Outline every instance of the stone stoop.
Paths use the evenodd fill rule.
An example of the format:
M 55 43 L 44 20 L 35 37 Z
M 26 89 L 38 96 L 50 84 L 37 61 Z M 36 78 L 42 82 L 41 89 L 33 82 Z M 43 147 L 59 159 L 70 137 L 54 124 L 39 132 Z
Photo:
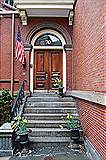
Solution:
M 70 141 L 70 132 L 69 130 L 65 128 L 61 129 L 59 125 L 61 125 L 65 123 L 62 119 L 61 117 L 67 115 L 65 114 L 70 113 L 75 116 L 78 117 L 77 110 L 75 106 L 75 102 L 73 98 L 71 97 L 64 97 L 62 98 L 57 95 L 53 93 L 34 93 L 32 96 L 27 99 L 26 106 L 24 110 L 24 114 L 23 115 L 28 121 L 27 126 L 33 131 L 29 134 L 29 138 L 30 142 L 50 143 L 54 143 L 52 142 L 59 143 L 69 143 Z

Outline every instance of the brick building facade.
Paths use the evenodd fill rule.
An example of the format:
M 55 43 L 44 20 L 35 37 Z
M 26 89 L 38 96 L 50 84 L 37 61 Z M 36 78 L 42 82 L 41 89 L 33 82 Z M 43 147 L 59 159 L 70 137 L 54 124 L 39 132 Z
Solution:
M 1 43 L 1 53 L 4 53 L 2 54 L 1 55 L 1 66 L 5 67 L 2 69 L 1 70 L 1 88 L 7 88 L 11 89 L 11 29 L 12 31 L 11 24 L 12 22 L 11 17 L 11 16 L 9 17 L 1 18 L 1 30 L 3 31 L 1 37 L 1 41 L 4 43 Z M 37 24 L 37 28 L 39 26 L 41 30 L 48 28 L 48 23 L 51 28 L 51 29 L 55 30 L 59 31 L 56 27 L 64 29 L 63 30 L 59 29 L 59 30 L 63 35 L 62 31 L 66 29 L 67 35 L 68 33 L 71 40 L 71 27 L 69 27 L 67 23 L 67 19 L 64 18 L 64 20 L 61 18 L 51 18 L 53 19 L 47 18 L 33 18 L 33 22 L 32 19 L 29 19 L 28 22 L 30 25 L 26 26 L 21 26 L 20 18 L 16 18 L 15 21 L 15 36 L 14 41 L 16 41 L 17 32 L 18 28 L 17 26 L 19 25 L 21 29 L 21 33 L 24 45 L 26 45 L 25 42 L 27 38 L 27 35 L 31 33 L 35 25 L 36 26 Z M 14 53 L 14 91 L 16 91 L 18 90 L 21 83 L 22 79 L 26 79 L 27 81 L 27 89 L 30 89 L 29 82 L 30 84 L 29 79 L 30 70 L 29 68 L 30 60 L 29 56 L 31 56 L 29 52 L 30 48 L 28 50 L 27 45 L 25 49 L 26 62 L 26 66 L 24 69 L 23 66 L 17 60 Z M 66 65 L 67 69 L 67 86 L 66 86 L 68 90 L 71 89 L 71 78 L 71 70 L 70 65 L 71 61 L 71 51 L 69 50 L 65 51 L 67 52 L 66 56 L 67 60 Z M 6 59 L 10 60 L 6 63 L 4 62 Z M 4 47 L 6 43 L 6 50 L 4 50 Z M 41 28 L 41 26 L 43 20 L 43 24 Z M 32 32 L 38 32 L 36 30 Z M 38 31 L 39 33 L 39 29 L 37 29 Z M 5 64 L 5 66 L 2 65 Z M 6 24 L 8 23 L 9 25 Z M 8 43 L 7 41 L 8 38 Z M 6 72 L 5 74 L 3 73 Z M 36 33 L 32 33 L 34 34 Z M 15 42 L 14 45 L 15 46 Z M 14 48 L 15 51 L 15 47 Z M 8 51 L 8 55 L 7 53 Z
M 106 54 L 105 49 L 106 31 L 105 16 L 106 18 L 105 7 L 106 7 L 105 0 L 93 0 L 95 1 L 87 0 L 76 0 L 73 4 L 74 17 L 62 17 L 36 16 L 27 18 L 27 25 L 22 25 L 22 18 L 19 17 L 19 13 L 15 13 L 14 28 L 14 35 L 13 40 L 14 44 L 13 46 L 14 52 L 13 62 L 12 61 L 12 14 L 1 14 L 0 21 L 0 31 L 1 35 L 0 40 L 0 88 L 7 88 L 11 90 L 13 86 L 13 92 L 18 91 L 22 80 L 25 79 L 27 80 L 26 90 L 30 90 L 32 92 L 37 89 L 34 89 L 34 80 L 35 72 L 33 69 L 34 65 L 36 69 L 34 60 L 37 61 L 33 57 L 33 53 L 40 49 L 33 45 L 37 39 L 37 38 L 46 33 L 50 33 L 56 35 L 62 41 L 62 45 L 60 49 L 57 45 L 55 48 L 46 46 L 48 50 L 53 50 L 57 48 L 62 51 L 63 55 L 63 59 L 61 62 L 63 66 L 62 68 L 63 84 L 65 88 L 64 91 L 69 92 L 75 97 L 84 133 L 85 137 L 85 144 L 87 147 L 87 152 L 89 156 L 93 155 L 94 160 L 97 159 L 106 160 Z M 15 45 L 18 27 L 17 28 L 18 24 L 20 27 L 22 38 L 25 48 L 26 63 L 26 67 L 19 63 L 15 57 Z M 5 9 L 9 11 L 14 11 L 14 9 L 4 5 L 2 2 L 1 8 Z M 69 18 L 73 19 L 73 25 L 69 25 Z M 12 62 L 14 67 L 12 69 Z M 53 66 L 57 65 L 55 62 Z M 29 11 L 27 8 L 27 14 Z M 13 77 L 11 76 L 13 71 Z M 16 5 L 18 6 L 17 0 Z M 31 43 L 33 46 L 31 48 Z M 43 48 L 41 46 L 41 51 Z M 0 11 L 3 12 L 3 10 Z
M 106 39 L 105 16 L 105 1 L 100 1 L 102 0 L 96 1 L 92 1 L 90 0 L 86 1 L 82 0 L 78 0 L 76 4 L 74 15 L 73 32 L 73 43 L 74 47 L 73 54 L 73 85 L 72 85 L 74 92 L 73 90 L 73 95 L 75 95 L 77 99 L 77 104 L 85 135 L 87 139 L 87 144 L 89 143 L 90 146 L 93 145 L 95 152 L 97 151 L 100 155 L 96 156 L 94 156 L 94 159 L 106 159 L 106 138 L 105 140 L 106 132 L 106 78 L 106 60 L 105 43 Z M 89 149 L 88 153 L 89 151 L 90 153 L 90 147 Z M 102 157 L 104 158 L 99 158 Z

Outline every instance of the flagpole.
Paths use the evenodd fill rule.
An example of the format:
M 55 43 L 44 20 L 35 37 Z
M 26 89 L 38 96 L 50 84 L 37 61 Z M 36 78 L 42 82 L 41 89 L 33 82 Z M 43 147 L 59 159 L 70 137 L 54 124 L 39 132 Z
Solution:
M 15 19 L 15 15 L 13 12 L 12 17 L 12 47 L 11 60 L 11 97 L 13 95 L 13 91 L 14 77 L 14 23 Z

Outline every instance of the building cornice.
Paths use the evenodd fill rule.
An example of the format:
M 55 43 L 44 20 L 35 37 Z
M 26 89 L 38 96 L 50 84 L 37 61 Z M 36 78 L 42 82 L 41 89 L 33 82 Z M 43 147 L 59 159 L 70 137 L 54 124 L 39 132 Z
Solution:
M 62 0 L 52 0 L 48 1 L 42 0 L 38 1 L 40 0 L 14 0 L 14 3 L 17 4 L 72 4 L 76 1 L 74 0 L 64 0 L 66 1 Z
M 27 17 L 67 17 L 69 21 L 69 25 L 72 25 L 73 17 L 73 13 L 74 15 L 73 11 L 74 1 L 76 0 L 54 0 L 48 1 L 40 0 L 42 1 L 34 0 L 14 0 L 14 3 L 17 8 L 19 11 L 21 19 L 23 25 L 27 25 Z

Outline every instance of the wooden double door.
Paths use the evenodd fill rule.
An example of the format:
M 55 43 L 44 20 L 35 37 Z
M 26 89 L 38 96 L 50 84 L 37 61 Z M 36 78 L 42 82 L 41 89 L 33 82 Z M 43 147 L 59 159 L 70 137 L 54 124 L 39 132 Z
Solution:
M 54 85 L 55 80 L 57 77 L 61 79 L 62 81 L 63 77 L 63 54 L 61 50 L 39 50 L 34 52 L 34 90 L 46 90 L 51 91 L 49 90 L 54 90 L 56 89 Z

